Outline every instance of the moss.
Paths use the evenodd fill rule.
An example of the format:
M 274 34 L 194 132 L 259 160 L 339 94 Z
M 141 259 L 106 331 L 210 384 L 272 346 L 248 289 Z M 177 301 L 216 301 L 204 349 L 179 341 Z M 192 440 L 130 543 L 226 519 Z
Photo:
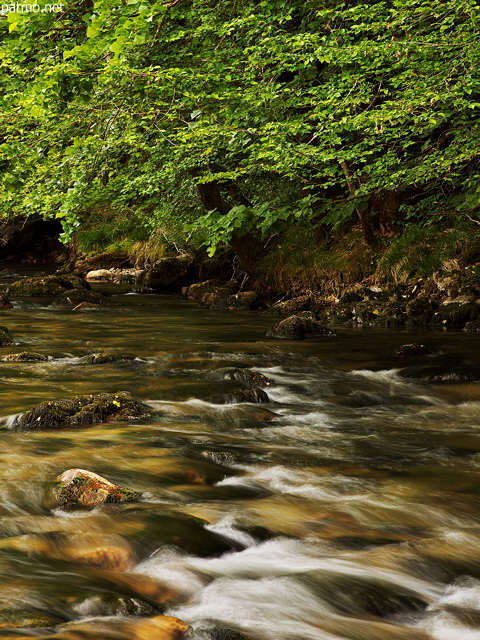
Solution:
M 22 415 L 17 421 L 15 427 L 23 429 L 43 429 L 69 427 L 96 423 L 100 422 L 136 419 L 147 415 L 147 409 L 128 392 L 119 392 L 115 394 L 104 393 L 93 395 L 77 396 L 72 399 L 44 402 L 34 407 Z
M 7 291 L 8 295 L 34 297 L 42 297 L 51 298 L 56 297 L 63 293 L 66 289 L 72 289 L 73 285 L 67 280 L 58 276 L 46 276 L 44 277 L 38 277 L 24 278 L 13 283 L 8 287 Z
M 457 326 L 465 326 L 466 323 L 480 319 L 480 304 L 474 303 L 460 304 L 453 303 L 446 305 L 442 305 L 432 317 L 432 324 L 436 325 Z

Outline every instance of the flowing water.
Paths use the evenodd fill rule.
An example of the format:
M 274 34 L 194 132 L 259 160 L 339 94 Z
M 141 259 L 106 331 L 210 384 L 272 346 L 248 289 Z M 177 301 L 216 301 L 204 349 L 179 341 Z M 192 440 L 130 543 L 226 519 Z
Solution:
M 257 312 L 218 313 L 196 309 L 196 304 L 169 296 L 141 296 L 114 287 L 109 307 L 76 313 L 37 299 L 14 299 L 15 309 L 0 312 L 17 345 L 1 348 L 1 355 L 27 350 L 49 355 L 48 362 L 0 362 L 0 637 L 45 637 L 88 628 L 95 638 L 155 638 L 138 632 L 143 619 L 162 612 L 181 618 L 191 626 L 190 637 L 199 640 L 248 638 L 252 640 L 465 640 L 480 639 L 480 383 L 432 385 L 403 379 L 397 372 L 402 363 L 389 357 L 393 349 L 412 340 L 478 364 L 480 334 L 339 328 L 337 337 L 301 342 L 268 340 L 262 336 L 276 318 Z M 100 424 L 72 429 L 16 431 L 14 417 L 39 402 L 86 393 L 129 391 L 147 403 L 153 414 L 139 421 Z M 62 471 L 75 467 L 90 470 L 142 493 L 142 501 L 76 513 L 49 509 L 45 497 L 52 480 Z M 270 404 L 212 404 L 208 398 L 236 386 L 214 373 L 223 367 L 248 367 L 271 377 L 276 383 L 267 389 Z M 80 357 L 100 351 L 131 355 L 133 359 L 113 364 L 82 366 Z M 4 272 L 0 288 L 16 276 Z

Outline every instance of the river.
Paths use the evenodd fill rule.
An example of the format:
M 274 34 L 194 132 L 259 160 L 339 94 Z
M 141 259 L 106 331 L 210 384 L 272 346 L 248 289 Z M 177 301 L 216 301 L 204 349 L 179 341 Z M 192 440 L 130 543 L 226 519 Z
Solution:
M 198 309 L 194 303 L 173 296 L 139 295 L 111 285 L 111 303 L 100 310 L 72 311 L 38 299 L 12 299 L 15 309 L 1 311 L 0 323 L 8 326 L 17 344 L 0 348 L 0 355 L 28 350 L 50 356 L 46 362 L 0 362 L 0 637 L 66 637 L 76 629 L 82 638 L 149 638 L 138 631 L 142 619 L 163 612 L 189 623 L 193 640 L 427 640 L 480 640 L 480 383 L 428 384 L 402 378 L 397 371 L 403 365 L 389 356 L 396 347 L 413 341 L 478 364 L 480 335 L 454 331 L 396 330 L 337 327 L 337 337 L 296 342 L 266 339 L 263 334 L 279 318 L 260 312 L 219 313 Z M 18 431 L 14 418 L 39 402 L 70 397 L 76 394 L 127 390 L 148 404 L 153 415 L 136 422 L 107 423 L 72 429 Z M 81 512 L 52 511 L 44 500 L 53 479 L 68 468 L 87 469 L 142 493 L 142 501 Z M 236 386 L 214 373 L 224 367 L 247 367 L 273 378 L 268 404 L 212 404 L 208 398 Z M 100 351 L 132 356 L 123 363 L 81 365 L 82 356 Z M 0 289 L 19 276 L 11 271 L 0 274 Z

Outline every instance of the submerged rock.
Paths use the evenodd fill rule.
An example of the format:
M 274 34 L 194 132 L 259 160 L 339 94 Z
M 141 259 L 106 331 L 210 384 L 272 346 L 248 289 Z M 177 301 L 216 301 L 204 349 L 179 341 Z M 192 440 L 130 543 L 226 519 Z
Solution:
M 93 395 L 83 395 L 72 398 L 55 401 L 47 401 L 39 404 L 20 416 L 15 423 L 15 428 L 26 429 L 46 429 L 68 427 L 91 424 L 108 421 L 116 421 L 136 419 L 146 416 L 148 412 L 146 408 L 128 392 L 122 391 L 114 394 L 104 393 Z
M 3 357 L 1 361 L 12 362 L 36 362 L 47 361 L 48 357 L 42 354 L 34 352 L 28 352 L 24 351 L 19 353 L 13 354 L 9 354 Z
M 266 334 L 267 337 L 286 339 L 300 339 L 320 337 L 329 337 L 337 334 L 334 330 L 322 324 L 311 317 L 305 317 L 294 315 L 277 322 Z
M 404 377 L 417 379 L 429 383 L 444 383 L 467 382 L 472 382 L 480 380 L 480 367 L 471 365 L 431 365 L 427 366 L 422 366 L 408 367 L 400 370 L 399 374 Z
M 258 387 L 262 388 L 271 386 L 275 384 L 274 380 L 258 371 L 246 368 L 234 367 L 226 367 L 215 370 L 209 374 L 209 378 L 213 380 L 222 380 L 240 382 L 248 386 Z
M 38 276 L 36 277 L 26 277 L 12 283 L 7 290 L 7 295 L 21 296 L 53 298 L 58 296 L 68 289 L 73 289 L 74 285 L 67 279 L 59 276 Z
M 108 300 L 107 296 L 97 292 L 90 291 L 84 288 L 74 288 L 74 289 L 63 291 L 55 300 L 56 304 L 77 306 L 82 303 L 88 303 L 97 305 L 100 304 L 104 304 Z
M 133 358 L 116 354 L 98 353 L 90 354 L 81 358 L 80 360 L 80 364 L 88 365 L 97 364 L 103 364 L 120 362 L 124 362 Z
M 13 308 L 13 306 L 10 301 L 8 297 L 4 294 L 0 292 L 0 309 L 8 309 Z
M 392 356 L 397 358 L 410 357 L 415 356 L 428 355 L 433 353 L 429 348 L 424 345 L 416 343 L 412 343 L 410 344 L 405 344 L 401 346 L 392 352 Z
M 157 615 L 149 618 L 126 618 L 119 616 L 117 620 L 111 617 L 106 620 L 88 620 L 68 623 L 60 628 L 59 632 L 48 636 L 48 640 L 118 640 L 122 639 L 141 640 L 179 640 L 185 637 L 189 629 L 189 625 L 179 619 L 172 616 Z
M 141 496 L 139 493 L 115 484 L 97 474 L 87 470 L 79 469 L 69 469 L 55 479 L 55 485 L 52 491 L 53 502 L 56 507 L 71 509 L 91 509 L 105 503 L 115 503 L 139 500 Z
M 0 325 L 0 346 L 8 346 L 13 344 L 13 339 L 7 327 Z
M 209 401 L 215 404 L 226 404 L 249 403 L 265 403 L 269 402 L 269 398 L 266 392 L 262 388 L 254 387 L 250 389 L 235 389 L 224 394 L 212 396 Z

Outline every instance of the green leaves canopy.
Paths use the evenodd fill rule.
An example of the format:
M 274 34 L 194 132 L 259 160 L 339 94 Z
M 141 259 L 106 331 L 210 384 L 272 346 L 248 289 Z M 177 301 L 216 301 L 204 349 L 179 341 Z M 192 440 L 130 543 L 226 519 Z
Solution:
M 212 247 L 240 230 L 266 235 L 299 218 L 341 223 L 372 196 L 392 191 L 414 197 L 415 206 L 455 196 L 456 210 L 473 210 L 479 205 L 480 181 L 478 154 L 480 90 L 479 5 L 471 0 L 405 0 L 325 3 L 284 1 L 173 0 L 169 2 L 88 0 L 66 4 L 64 13 L 10 14 L 1 18 L 0 215 L 33 213 L 62 218 L 67 234 L 87 210 L 107 204 L 139 210 L 153 226 L 163 214 L 204 228 Z M 231 214 L 201 213 L 194 183 L 238 184 L 251 202 L 250 208 L 230 198 Z M 351 167 L 350 186 L 342 164 Z

